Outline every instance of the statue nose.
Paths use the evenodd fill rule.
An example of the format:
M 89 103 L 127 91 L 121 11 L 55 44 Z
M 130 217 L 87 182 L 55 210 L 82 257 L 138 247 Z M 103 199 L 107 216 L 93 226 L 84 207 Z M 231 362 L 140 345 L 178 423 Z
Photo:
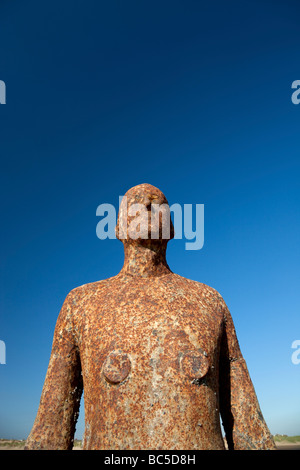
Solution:
M 158 203 L 158 199 L 159 199 L 157 195 L 152 195 L 152 194 L 146 198 L 144 203 L 146 208 L 148 209 L 146 210 L 151 210 L 151 206 L 153 202 L 156 203 Z

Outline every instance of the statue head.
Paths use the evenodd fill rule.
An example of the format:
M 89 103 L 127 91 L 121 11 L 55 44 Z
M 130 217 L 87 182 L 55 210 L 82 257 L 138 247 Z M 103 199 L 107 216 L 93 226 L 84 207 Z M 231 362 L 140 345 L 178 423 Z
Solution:
M 166 245 L 168 241 L 174 237 L 174 230 L 170 214 L 170 209 L 165 195 L 157 188 L 149 184 L 144 183 L 133 187 L 127 191 L 121 202 L 116 229 L 116 237 L 124 243 L 136 244 L 148 246 Z

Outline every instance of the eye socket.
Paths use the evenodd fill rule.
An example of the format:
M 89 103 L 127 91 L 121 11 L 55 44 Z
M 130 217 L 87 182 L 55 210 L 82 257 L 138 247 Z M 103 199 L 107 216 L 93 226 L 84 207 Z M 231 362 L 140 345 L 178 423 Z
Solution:
M 159 195 L 151 194 L 147 196 L 137 194 L 137 195 L 134 196 L 134 201 L 137 203 L 144 204 L 147 209 L 147 210 L 151 209 L 151 205 L 152 203 L 156 204 L 160 204 L 164 203 L 164 201 Z M 145 199 L 148 202 L 146 203 L 145 204 Z

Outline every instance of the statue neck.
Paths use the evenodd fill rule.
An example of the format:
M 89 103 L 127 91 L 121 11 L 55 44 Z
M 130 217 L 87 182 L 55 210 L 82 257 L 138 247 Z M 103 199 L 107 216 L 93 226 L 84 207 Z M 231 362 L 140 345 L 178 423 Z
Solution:
M 166 261 L 166 251 L 167 243 L 163 244 L 160 240 L 156 245 L 152 242 L 151 244 L 128 243 L 124 243 L 124 256 L 125 254 L 124 264 L 120 274 L 129 275 L 136 277 L 150 278 L 164 275 L 172 273 Z

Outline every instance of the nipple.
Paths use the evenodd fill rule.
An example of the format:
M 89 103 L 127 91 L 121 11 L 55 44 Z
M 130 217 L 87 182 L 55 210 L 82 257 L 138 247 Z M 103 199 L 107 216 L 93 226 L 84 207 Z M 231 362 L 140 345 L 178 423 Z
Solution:
M 201 379 L 206 375 L 208 371 L 210 366 L 209 361 L 205 352 L 201 350 L 195 350 L 191 351 L 187 351 L 183 356 L 181 360 L 181 368 L 184 374 L 191 379 Z
M 123 382 L 129 374 L 131 369 L 131 362 L 127 354 L 120 350 L 116 350 L 109 353 L 104 363 L 103 368 L 103 374 L 107 382 L 113 384 L 117 384 Z

